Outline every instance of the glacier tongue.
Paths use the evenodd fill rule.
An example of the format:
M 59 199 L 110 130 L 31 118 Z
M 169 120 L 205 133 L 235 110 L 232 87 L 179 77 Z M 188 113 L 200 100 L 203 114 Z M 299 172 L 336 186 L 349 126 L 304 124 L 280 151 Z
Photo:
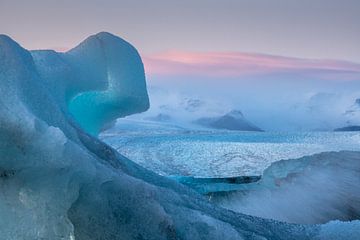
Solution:
M 317 225 L 308 226 L 283 223 L 240 214 L 214 206 L 203 197 L 175 181 L 159 176 L 137 165 L 124 157 L 95 137 L 102 127 L 118 117 L 146 110 L 149 105 L 142 62 L 136 50 L 125 41 L 108 33 L 100 33 L 90 37 L 77 47 L 66 53 L 59 53 L 52 51 L 27 51 L 7 36 L 0 35 L 0 184 L 1 188 L 0 201 L 0 238 L 9 240 L 16 239 L 71 239 L 83 240 L 138 239 L 293 239 L 330 238 L 337 234 Z M 341 224 L 341 228 L 352 232 L 342 236 L 356 236 L 356 229 L 353 225 Z

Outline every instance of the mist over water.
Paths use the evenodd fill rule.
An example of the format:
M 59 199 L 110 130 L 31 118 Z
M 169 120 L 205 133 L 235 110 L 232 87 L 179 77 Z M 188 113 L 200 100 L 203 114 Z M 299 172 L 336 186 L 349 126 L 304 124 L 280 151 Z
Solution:
M 349 125 L 360 125 L 360 106 L 355 106 L 356 99 L 360 98 L 360 81 L 352 81 L 309 79 L 298 76 L 282 74 L 277 75 L 255 76 L 236 78 L 182 77 L 165 77 L 149 76 L 149 90 L 151 106 L 146 115 L 156 115 L 161 113 L 174 116 L 174 120 L 184 123 L 200 117 L 218 116 L 234 109 L 242 111 L 246 118 L 257 126 L 267 131 L 332 131 L 333 129 Z M 188 111 L 186 101 L 190 99 L 199 101 L 198 107 Z
M 343 152 L 340 154 L 323 153 L 313 158 L 307 157 L 302 159 L 276 162 L 264 172 L 263 179 L 250 191 L 234 193 L 216 200 L 221 205 L 232 210 L 261 217 L 294 223 L 310 224 L 325 223 L 331 220 L 339 220 L 346 221 L 360 219 L 360 191 L 359 187 L 360 177 L 360 154 L 355 152 Z

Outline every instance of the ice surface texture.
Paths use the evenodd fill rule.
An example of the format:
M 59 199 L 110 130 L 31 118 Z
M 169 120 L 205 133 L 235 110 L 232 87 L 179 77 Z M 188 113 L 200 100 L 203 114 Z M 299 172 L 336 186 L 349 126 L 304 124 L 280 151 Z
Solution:
M 1 188 L 0 201 L 0 238 L 8 240 L 33 239 L 109 240 L 114 239 L 157 239 L 309 239 L 313 238 L 334 239 L 358 236 L 359 229 L 357 223 L 334 223 L 330 226 L 308 226 L 287 224 L 239 214 L 213 205 L 204 198 L 191 190 L 169 179 L 164 178 L 144 169 L 121 155 L 95 137 L 101 128 L 117 117 L 145 110 L 149 106 L 146 90 L 144 72 L 140 57 L 132 46 L 123 40 L 108 33 L 100 33 L 90 37 L 77 47 L 64 54 L 51 51 L 27 51 L 7 36 L 0 35 L 0 184 Z
M 200 177 L 229 177 L 262 175 L 263 171 L 274 162 L 282 160 L 298 158 L 323 152 L 344 150 L 353 151 L 360 151 L 360 133 L 355 132 L 240 132 L 212 130 L 208 131 L 188 129 L 180 129 L 168 124 L 132 120 L 128 119 L 119 119 L 114 127 L 103 132 L 98 136 L 103 140 L 133 161 L 164 176 L 174 175 Z

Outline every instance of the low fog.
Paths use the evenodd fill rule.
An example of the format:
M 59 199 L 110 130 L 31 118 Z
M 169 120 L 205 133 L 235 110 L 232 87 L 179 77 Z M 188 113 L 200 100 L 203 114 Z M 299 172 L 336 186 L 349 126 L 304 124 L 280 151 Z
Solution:
M 279 74 L 254 77 L 249 79 L 245 78 L 188 77 L 184 76 L 178 77 L 162 77 L 150 76 L 148 87 L 150 102 L 150 110 L 135 118 L 154 118 L 165 115 L 167 120 L 181 125 L 186 124 L 198 118 L 220 116 L 232 110 L 240 110 L 246 119 L 263 129 L 267 131 L 327 131 L 346 126 L 360 124 L 360 103 L 355 101 L 360 98 L 360 81 L 344 81 L 319 79 L 307 80 L 298 75 Z
M 324 223 L 333 220 L 341 220 L 346 221 L 358 219 L 360 216 L 360 191 L 358 186 L 359 182 L 360 163 L 358 153 L 354 152 L 342 152 L 338 153 L 325 153 L 319 154 L 314 157 L 306 157 L 296 160 L 280 161 L 275 163 L 264 172 L 263 179 L 249 191 L 230 194 L 226 197 L 222 197 L 215 200 L 221 205 L 232 210 L 252 215 L 294 223 L 311 224 Z

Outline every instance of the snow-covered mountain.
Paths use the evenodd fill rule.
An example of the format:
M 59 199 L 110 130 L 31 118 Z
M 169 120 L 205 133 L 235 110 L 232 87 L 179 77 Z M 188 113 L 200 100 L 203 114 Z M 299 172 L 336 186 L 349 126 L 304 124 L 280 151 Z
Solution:
M 241 111 L 237 110 L 233 110 L 223 115 L 218 117 L 202 118 L 199 119 L 194 122 L 198 124 L 207 127 L 218 129 L 236 130 L 243 131 L 264 131 L 247 120 L 244 116 Z

